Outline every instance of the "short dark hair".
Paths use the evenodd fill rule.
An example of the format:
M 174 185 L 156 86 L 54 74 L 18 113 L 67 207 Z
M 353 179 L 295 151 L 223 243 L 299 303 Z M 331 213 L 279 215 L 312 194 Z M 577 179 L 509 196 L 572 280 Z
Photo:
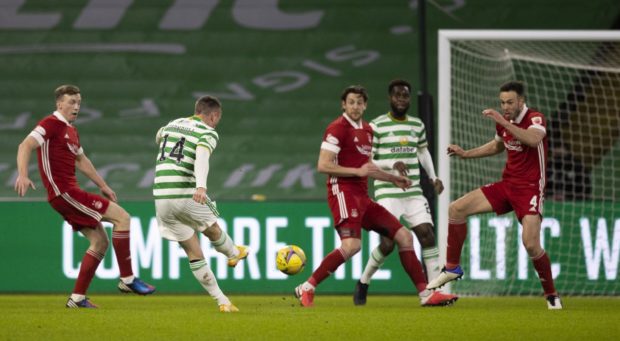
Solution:
M 525 93 L 525 86 L 523 82 L 519 81 L 510 81 L 505 83 L 500 86 L 500 92 L 507 92 L 514 91 L 518 96 L 523 97 Z
M 412 92 L 411 85 L 408 81 L 400 79 L 396 79 L 391 81 L 388 87 L 388 94 L 390 94 L 391 96 L 393 89 L 397 86 L 406 86 L 410 93 Z
M 73 95 L 80 94 L 80 90 L 77 86 L 69 84 L 65 84 L 60 86 L 55 89 L 55 97 L 56 101 L 58 101 L 65 95 Z
M 358 94 L 362 96 L 365 102 L 369 101 L 368 100 L 368 95 L 367 91 L 363 86 L 359 85 L 351 85 L 344 89 L 341 95 L 341 99 L 342 101 L 346 101 L 347 96 L 351 93 Z
M 213 111 L 220 109 L 222 106 L 220 101 L 216 97 L 207 95 L 201 97 L 196 101 L 195 106 L 195 114 L 207 114 Z

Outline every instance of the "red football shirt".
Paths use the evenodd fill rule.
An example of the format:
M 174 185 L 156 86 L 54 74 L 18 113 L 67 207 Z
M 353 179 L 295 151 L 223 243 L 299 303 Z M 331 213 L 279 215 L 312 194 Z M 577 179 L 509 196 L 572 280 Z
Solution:
M 333 152 L 337 154 L 336 162 L 339 166 L 358 168 L 369 162 L 372 150 L 372 129 L 368 123 L 362 120 L 358 124 L 344 114 L 329 124 L 324 134 L 321 149 L 325 149 Z M 367 177 L 343 177 L 329 176 L 327 180 L 327 186 L 329 191 L 340 191 L 344 188 L 354 188 L 366 194 L 368 190 Z
M 522 143 L 515 138 L 504 128 L 499 125 L 496 125 L 497 140 L 503 142 L 508 154 L 506 164 L 502 176 L 503 180 L 509 183 L 520 186 L 537 186 L 543 191 L 546 181 L 546 168 L 547 160 L 548 140 L 546 135 L 540 143 L 535 147 L 530 147 Z M 542 113 L 524 107 L 519 116 L 511 123 L 522 129 L 539 129 L 546 133 L 546 120 Z
M 39 143 L 40 147 L 37 152 L 39 169 L 42 180 L 48 192 L 48 202 L 71 188 L 78 187 L 75 171 L 76 156 L 82 154 L 83 150 L 80 144 L 77 129 L 72 125 L 58 112 L 55 112 L 40 121 L 37 126 L 30 134 Z

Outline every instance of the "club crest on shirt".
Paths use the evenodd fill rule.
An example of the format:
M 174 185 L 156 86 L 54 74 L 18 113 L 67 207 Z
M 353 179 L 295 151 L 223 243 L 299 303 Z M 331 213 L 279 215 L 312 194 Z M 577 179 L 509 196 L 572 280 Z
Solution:
M 351 217 L 355 218 L 358 217 L 358 213 L 357 209 L 352 209 L 351 213 Z
M 92 206 L 96 209 L 101 209 L 103 204 L 102 203 L 101 201 L 95 200 L 97 201 L 93 201 Z
M 399 139 L 399 141 L 400 145 L 404 146 L 408 144 L 408 142 L 409 142 L 407 137 L 404 136 Z

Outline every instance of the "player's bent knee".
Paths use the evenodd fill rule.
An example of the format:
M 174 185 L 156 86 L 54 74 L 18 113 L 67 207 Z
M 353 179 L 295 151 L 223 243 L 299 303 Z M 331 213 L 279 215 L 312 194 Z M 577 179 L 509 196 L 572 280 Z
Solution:
M 413 239 L 412 235 L 409 230 L 404 227 L 400 228 L 402 229 L 399 229 L 395 236 L 395 240 L 396 242 L 399 246 L 399 248 L 404 247 L 412 247 L 413 243 Z
M 395 244 L 394 242 L 388 239 L 382 239 L 380 244 L 379 247 L 380 250 L 382 254 L 386 256 L 388 255 L 394 250 Z

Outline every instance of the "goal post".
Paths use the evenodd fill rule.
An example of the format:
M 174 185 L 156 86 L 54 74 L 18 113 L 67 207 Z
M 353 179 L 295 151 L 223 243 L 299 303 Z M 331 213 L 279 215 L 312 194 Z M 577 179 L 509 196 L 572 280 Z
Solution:
M 464 160 L 448 157 L 446 151 L 448 144 L 459 144 L 465 149 L 474 148 L 491 140 L 495 133 L 495 122 L 482 116 L 481 111 L 487 107 L 499 108 L 499 85 L 510 80 L 522 80 L 526 86 L 526 104 L 541 111 L 547 119 L 547 136 L 549 140 L 547 184 L 541 240 L 551 259 L 557 289 L 561 294 L 620 295 L 619 261 L 620 246 L 620 31 L 492 30 L 440 30 L 438 34 L 438 126 L 437 155 L 438 175 L 445 185 L 445 192 L 438 196 L 437 217 L 437 232 L 441 258 L 445 261 L 449 203 L 462 195 L 483 185 L 499 180 L 505 163 L 505 153 L 487 158 Z M 534 295 L 542 293 L 542 289 L 521 242 L 521 229 L 513 212 L 499 217 L 491 213 L 468 218 L 468 236 L 461 256 L 466 278 L 449 288 L 459 294 L 513 294 Z

